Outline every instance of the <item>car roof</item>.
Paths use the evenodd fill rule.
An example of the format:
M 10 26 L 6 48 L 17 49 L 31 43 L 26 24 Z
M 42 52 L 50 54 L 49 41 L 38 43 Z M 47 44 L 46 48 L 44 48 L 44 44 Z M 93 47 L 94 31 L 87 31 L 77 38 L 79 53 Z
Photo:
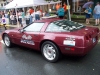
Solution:
M 60 20 L 62 19 L 56 18 L 53 18 L 49 19 L 44 19 L 36 21 L 33 22 L 50 22 L 48 23 L 55 21 Z

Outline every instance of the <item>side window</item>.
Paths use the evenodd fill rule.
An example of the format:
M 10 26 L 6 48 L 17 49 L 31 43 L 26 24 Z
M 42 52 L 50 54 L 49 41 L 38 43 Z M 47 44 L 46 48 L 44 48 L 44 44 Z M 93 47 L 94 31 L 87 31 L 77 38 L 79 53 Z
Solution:
M 23 29 L 28 32 L 33 32 L 31 31 L 35 32 L 39 32 L 43 26 L 45 24 L 43 23 L 34 23 L 30 25 Z
M 57 32 L 64 31 L 63 27 L 60 26 L 53 23 L 50 23 L 47 28 L 46 31 L 47 32 Z

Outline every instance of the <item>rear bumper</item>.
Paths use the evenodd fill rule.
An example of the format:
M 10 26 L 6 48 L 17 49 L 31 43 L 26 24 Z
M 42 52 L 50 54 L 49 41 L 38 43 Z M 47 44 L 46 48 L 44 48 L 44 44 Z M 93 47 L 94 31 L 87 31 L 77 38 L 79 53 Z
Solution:
M 60 49 L 62 53 L 66 55 L 77 56 L 84 56 L 85 55 L 95 47 L 98 42 L 99 41 L 95 42 L 96 43 L 89 45 L 91 46 L 83 47 L 70 47 L 66 46 L 68 47 L 64 46 L 60 46 Z M 69 49 L 73 48 L 75 50 L 67 50 L 69 47 Z

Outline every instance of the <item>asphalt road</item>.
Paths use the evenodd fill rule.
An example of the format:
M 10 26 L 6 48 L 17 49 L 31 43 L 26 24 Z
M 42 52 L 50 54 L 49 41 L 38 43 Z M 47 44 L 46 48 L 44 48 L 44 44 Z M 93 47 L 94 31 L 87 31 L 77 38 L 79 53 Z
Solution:
M 13 48 L 8 48 L 3 44 L 0 41 L 0 75 L 100 75 L 100 43 L 97 44 L 86 56 L 82 57 L 78 57 L 64 56 L 59 61 L 55 63 L 50 63 L 48 62 L 43 58 L 41 53 L 30 49 L 18 46 L 14 46 Z M 3 31 L 3 29 L 0 29 L 0 31 Z

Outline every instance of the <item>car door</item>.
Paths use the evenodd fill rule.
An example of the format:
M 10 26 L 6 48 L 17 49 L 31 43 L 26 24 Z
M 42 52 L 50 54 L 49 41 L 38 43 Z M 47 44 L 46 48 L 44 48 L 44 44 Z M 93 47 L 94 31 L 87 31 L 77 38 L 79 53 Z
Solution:
M 39 39 L 40 37 L 39 36 L 41 35 L 39 35 L 42 28 L 44 24 L 44 23 L 37 22 L 39 23 L 34 23 L 28 26 L 27 26 L 19 31 L 19 33 L 17 33 L 16 40 L 17 44 L 27 47 L 36 49 L 39 43 Z

